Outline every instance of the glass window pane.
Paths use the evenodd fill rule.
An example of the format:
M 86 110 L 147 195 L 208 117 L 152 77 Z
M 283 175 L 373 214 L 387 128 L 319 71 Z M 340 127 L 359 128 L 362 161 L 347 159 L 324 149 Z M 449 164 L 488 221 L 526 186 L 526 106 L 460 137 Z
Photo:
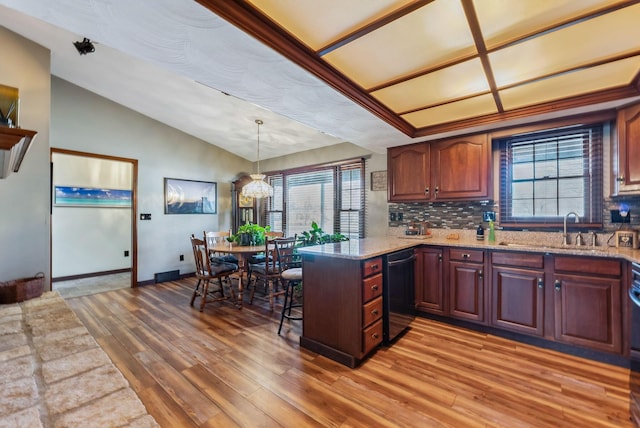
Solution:
M 545 180 L 543 181 L 539 181 L 535 182 L 534 189 L 535 199 L 541 198 L 557 198 L 557 188 L 558 184 L 556 180 Z
M 561 159 L 559 165 L 559 177 L 576 176 L 582 176 L 584 173 L 583 162 L 583 158 L 570 158 L 566 159 Z
M 533 199 L 533 182 L 519 182 L 517 183 L 512 183 L 512 199 Z
M 534 163 L 520 163 L 518 164 L 514 164 L 512 172 L 513 174 L 513 179 L 515 180 L 534 179 L 533 170 Z
M 535 176 L 537 179 L 546 178 L 554 178 L 558 176 L 558 166 L 555 159 L 550 161 L 546 161 L 536 162 L 535 167 Z
M 536 198 L 534 203 L 535 217 L 553 217 L 558 216 L 558 206 L 556 198 Z
M 526 199 L 522 200 L 512 200 L 512 217 L 531 217 L 534 215 L 533 208 L 533 199 Z
M 584 192 L 584 183 L 585 183 L 583 178 L 572 178 L 570 179 L 562 179 L 558 181 L 559 195 L 560 198 L 571 198 L 582 199 Z

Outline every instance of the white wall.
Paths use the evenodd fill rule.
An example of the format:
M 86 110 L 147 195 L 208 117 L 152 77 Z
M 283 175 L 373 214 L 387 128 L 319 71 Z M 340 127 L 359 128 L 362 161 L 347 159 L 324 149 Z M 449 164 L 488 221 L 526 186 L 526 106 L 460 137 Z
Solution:
M 0 281 L 4 281 L 33 275 L 39 272 L 45 273 L 48 287 L 49 281 L 49 136 L 50 110 L 50 55 L 49 51 L 0 26 L 0 84 L 18 88 L 20 97 L 19 125 L 23 128 L 37 131 L 38 135 L 32 144 L 18 172 L 0 180 Z
M 106 207 L 60 206 L 55 203 L 56 199 L 54 194 L 51 222 L 52 278 L 131 268 L 131 246 L 132 238 L 131 217 L 132 207 Z M 53 153 L 51 157 L 53 165 L 53 186 L 68 186 L 109 189 L 132 190 L 132 164 L 128 162 L 77 156 L 59 153 Z M 124 257 L 125 250 L 129 252 L 129 257 Z
M 188 238 L 193 233 L 200 235 L 205 230 L 228 230 L 231 226 L 231 183 L 240 173 L 253 170 L 251 163 L 224 150 L 174 129 L 53 76 L 51 81 L 52 93 L 51 147 L 120 157 L 138 160 L 138 213 L 152 213 L 152 221 L 141 221 L 137 214 L 138 254 L 138 282 L 152 280 L 154 273 L 177 269 L 182 273 L 194 272 L 192 252 Z M 164 177 L 218 182 L 218 214 L 164 215 Z M 179 254 L 185 255 L 185 261 L 179 262 Z
M 261 170 L 268 172 L 324 163 L 361 157 L 367 157 L 365 168 L 365 187 L 366 191 L 365 196 L 366 203 L 365 220 L 365 237 L 371 237 L 386 236 L 389 232 L 388 223 L 388 204 L 386 191 L 371 191 L 370 179 L 372 171 L 385 171 L 387 167 L 387 159 L 386 154 L 377 154 L 351 143 L 343 143 L 319 149 L 310 150 L 276 158 L 261 160 Z

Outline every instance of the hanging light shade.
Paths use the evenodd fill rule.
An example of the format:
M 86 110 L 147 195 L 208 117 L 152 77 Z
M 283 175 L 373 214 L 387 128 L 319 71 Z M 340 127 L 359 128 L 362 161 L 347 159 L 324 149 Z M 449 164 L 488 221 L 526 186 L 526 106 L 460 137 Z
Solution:
M 255 122 L 258 126 L 257 143 L 257 174 L 251 174 L 252 181 L 243 187 L 241 193 L 243 197 L 262 198 L 273 196 L 273 188 L 268 183 L 264 181 L 265 175 L 260 173 L 260 153 L 259 149 L 260 139 L 259 137 L 260 133 L 260 126 L 264 122 L 258 118 Z

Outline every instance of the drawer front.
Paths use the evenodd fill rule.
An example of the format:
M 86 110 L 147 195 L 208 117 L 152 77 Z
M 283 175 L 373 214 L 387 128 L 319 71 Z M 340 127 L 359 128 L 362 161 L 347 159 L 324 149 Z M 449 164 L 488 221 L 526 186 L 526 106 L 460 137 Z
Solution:
M 363 306 L 363 315 L 362 313 L 363 321 L 363 326 L 367 326 L 374 322 L 382 317 L 383 306 L 382 301 L 382 297 L 378 297 Z
M 554 267 L 556 271 L 574 272 L 580 274 L 592 274 L 605 275 L 617 277 L 622 274 L 621 262 L 618 260 L 600 258 L 582 257 L 559 256 L 557 254 L 554 258 Z
M 382 257 L 377 258 L 368 260 L 363 263 L 363 277 L 368 277 L 382 272 Z
M 544 254 L 534 254 L 510 252 L 492 252 L 491 255 L 492 264 L 504 265 L 517 267 L 544 268 Z
M 457 249 L 452 248 L 448 251 L 450 251 L 450 260 L 463 261 L 467 261 L 474 262 L 483 263 L 484 259 L 484 252 L 481 250 Z
M 363 344 L 363 353 L 366 354 L 369 352 L 382 342 L 383 334 L 383 324 L 381 319 L 370 326 L 364 329 L 362 334 L 363 334 L 362 342 Z
M 363 285 L 363 302 L 367 302 L 372 299 L 382 295 L 383 279 L 382 273 L 377 275 L 366 278 L 362 281 Z

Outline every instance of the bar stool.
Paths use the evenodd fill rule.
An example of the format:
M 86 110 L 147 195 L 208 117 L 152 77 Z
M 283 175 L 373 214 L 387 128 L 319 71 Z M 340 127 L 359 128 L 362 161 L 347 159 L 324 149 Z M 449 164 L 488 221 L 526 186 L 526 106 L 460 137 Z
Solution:
M 281 238 L 274 240 L 278 261 L 278 265 L 280 272 L 280 280 L 285 290 L 285 299 L 282 307 L 281 318 L 278 331 L 278 335 L 280 335 L 284 319 L 293 320 L 303 320 L 302 315 L 295 313 L 292 316 L 292 309 L 297 308 L 302 308 L 302 303 L 294 303 L 294 292 L 295 286 L 302 283 L 302 270 L 300 258 L 295 252 L 296 236 L 292 238 Z

